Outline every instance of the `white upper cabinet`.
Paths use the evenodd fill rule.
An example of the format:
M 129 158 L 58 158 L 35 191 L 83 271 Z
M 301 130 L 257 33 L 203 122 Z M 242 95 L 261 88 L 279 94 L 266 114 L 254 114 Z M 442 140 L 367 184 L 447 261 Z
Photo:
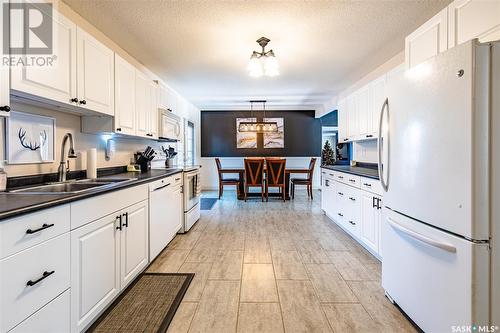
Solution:
M 135 109 L 136 117 L 136 126 L 135 130 L 137 136 L 141 136 L 146 137 L 148 133 L 149 125 L 148 121 L 150 113 L 149 106 L 150 108 L 149 86 L 148 77 L 144 74 L 137 70 L 136 69 L 135 87 L 136 101 L 135 99 L 136 105 Z
M 359 90 L 356 95 L 357 103 L 358 115 L 357 113 L 358 119 L 358 135 L 362 138 L 367 136 L 371 134 L 372 121 L 371 108 L 371 88 L 369 84 Z
M 386 98 L 386 93 L 385 89 L 386 85 L 386 75 L 385 75 L 371 82 L 371 103 L 370 107 L 371 125 L 370 130 L 367 136 L 375 137 L 378 135 L 379 123 L 380 114 L 382 106 Z
M 55 33 L 57 33 L 55 40 L 53 52 L 56 57 L 52 66 L 11 66 L 11 86 L 14 94 L 18 95 L 24 93 L 36 96 L 67 104 L 77 105 L 78 98 L 77 93 L 76 65 L 77 57 L 77 29 L 76 24 L 57 12 L 54 12 Z
M 54 30 L 57 35 L 55 39 L 53 65 L 40 67 L 36 66 L 16 66 L 11 68 L 11 86 L 14 94 L 24 97 L 28 94 L 30 98 L 48 100 L 83 108 L 102 114 L 109 115 L 114 115 L 114 66 L 113 51 L 102 44 L 89 34 L 61 14 L 54 11 L 53 21 L 56 26 Z
M 448 49 L 447 33 L 448 17 L 448 8 L 445 8 L 432 18 L 416 30 L 405 39 L 405 52 L 406 68 L 410 68 Z
M 77 30 L 77 54 L 78 102 L 79 106 L 108 115 L 114 115 L 114 52 L 102 44 L 89 34 L 78 27 Z
M 338 106 L 338 138 L 339 142 L 344 142 L 348 140 L 347 135 L 347 111 L 346 106 L 347 104 L 344 98 L 343 100 L 339 101 Z
M 159 107 L 173 112 L 175 113 L 176 112 L 177 102 L 177 97 L 174 91 L 172 90 L 168 87 L 164 85 L 160 85 L 159 90 Z
M 357 98 L 356 94 L 355 94 L 348 96 L 346 100 L 347 112 L 347 118 L 348 128 L 347 135 L 349 140 L 353 140 L 358 134 L 359 132 L 358 115 Z
M 150 103 L 149 110 L 149 128 L 148 126 L 149 131 L 148 136 L 154 138 L 158 138 L 159 127 L 159 120 L 158 99 L 158 95 L 159 89 L 158 84 L 154 82 L 150 82 L 149 85 L 150 98 L 149 99 Z
M 131 135 L 136 135 L 136 89 L 135 85 L 136 71 L 135 67 L 119 56 L 115 54 L 115 126 L 115 132 Z
M 500 1 L 496 0 L 456 0 L 420 27 L 406 38 L 405 45 L 405 50 L 406 68 L 410 68 L 446 50 L 471 39 L 478 38 L 481 42 L 485 42 L 500 39 Z
M 450 48 L 467 41 L 475 38 L 479 38 L 481 42 L 496 40 L 500 39 L 500 1 L 496 0 L 457 0 L 448 6 L 448 47 Z

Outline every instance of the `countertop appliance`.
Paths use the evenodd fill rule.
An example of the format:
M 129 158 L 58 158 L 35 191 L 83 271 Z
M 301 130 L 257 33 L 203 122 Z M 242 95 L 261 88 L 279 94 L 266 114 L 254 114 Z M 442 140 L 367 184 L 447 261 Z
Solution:
M 424 332 L 452 332 L 465 327 L 484 328 L 500 324 L 500 295 L 499 246 L 494 243 L 500 231 L 498 215 L 500 210 L 489 203 L 499 202 L 498 192 L 493 184 L 498 185 L 500 164 L 498 138 L 500 130 L 500 42 L 480 44 L 476 41 L 470 41 L 451 49 L 388 80 L 387 99 L 382 107 L 379 138 L 379 165 L 381 183 L 385 191 L 382 227 L 383 252 L 382 285 L 388 295 Z
M 149 184 L 149 195 L 150 225 L 149 230 L 150 248 L 149 253 L 151 261 L 160 253 L 175 236 L 182 227 L 184 218 L 183 203 L 182 186 L 183 178 L 182 173 L 179 173 L 156 181 Z
M 200 174 L 200 170 L 198 166 L 194 166 L 190 167 L 184 167 L 184 188 L 183 192 L 184 196 L 184 224 L 179 232 L 184 233 L 188 232 L 191 227 L 200 219 L 200 201 L 201 191 Z

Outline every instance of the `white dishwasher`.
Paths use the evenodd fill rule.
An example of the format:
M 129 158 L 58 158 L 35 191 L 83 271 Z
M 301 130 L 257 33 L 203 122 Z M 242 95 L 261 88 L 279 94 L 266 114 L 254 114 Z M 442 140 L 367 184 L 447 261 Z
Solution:
M 150 261 L 153 261 L 174 237 L 181 228 L 183 224 L 183 207 L 182 184 L 182 172 L 171 176 L 167 177 L 154 182 L 150 183 L 149 188 L 149 253 Z

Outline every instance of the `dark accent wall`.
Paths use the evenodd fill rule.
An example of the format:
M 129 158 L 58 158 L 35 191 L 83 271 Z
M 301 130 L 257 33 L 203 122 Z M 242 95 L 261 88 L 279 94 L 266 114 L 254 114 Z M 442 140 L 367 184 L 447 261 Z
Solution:
M 338 111 L 336 110 L 334 110 L 326 114 L 319 118 L 321 122 L 321 126 L 331 126 L 333 127 L 338 126 Z
M 252 116 L 250 111 L 201 111 L 201 157 L 230 157 L 263 156 L 304 157 L 321 156 L 321 123 L 319 119 L 315 118 L 315 111 L 266 111 L 266 117 L 284 117 L 284 148 L 263 149 L 263 134 L 257 134 L 257 149 L 236 149 L 236 118 L 243 118 Z M 253 116 L 260 120 L 263 118 L 263 111 L 254 111 Z

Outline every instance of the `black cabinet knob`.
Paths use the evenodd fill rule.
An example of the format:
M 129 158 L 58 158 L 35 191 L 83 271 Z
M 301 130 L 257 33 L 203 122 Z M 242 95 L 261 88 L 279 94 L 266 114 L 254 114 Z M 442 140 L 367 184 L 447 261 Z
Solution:
M 82 105 L 85 105 L 86 104 L 86 100 L 82 100 L 78 102 Z
M 120 128 L 116 128 L 116 131 L 122 131 L 122 129 Z
M 71 97 L 70 102 L 78 103 L 78 99 L 75 97 L 76 98 L 72 98 Z
M 10 112 L 11 108 L 10 110 L 10 106 L 6 105 L 5 106 L 1 106 L 0 109 L 0 111 L 9 112 Z

